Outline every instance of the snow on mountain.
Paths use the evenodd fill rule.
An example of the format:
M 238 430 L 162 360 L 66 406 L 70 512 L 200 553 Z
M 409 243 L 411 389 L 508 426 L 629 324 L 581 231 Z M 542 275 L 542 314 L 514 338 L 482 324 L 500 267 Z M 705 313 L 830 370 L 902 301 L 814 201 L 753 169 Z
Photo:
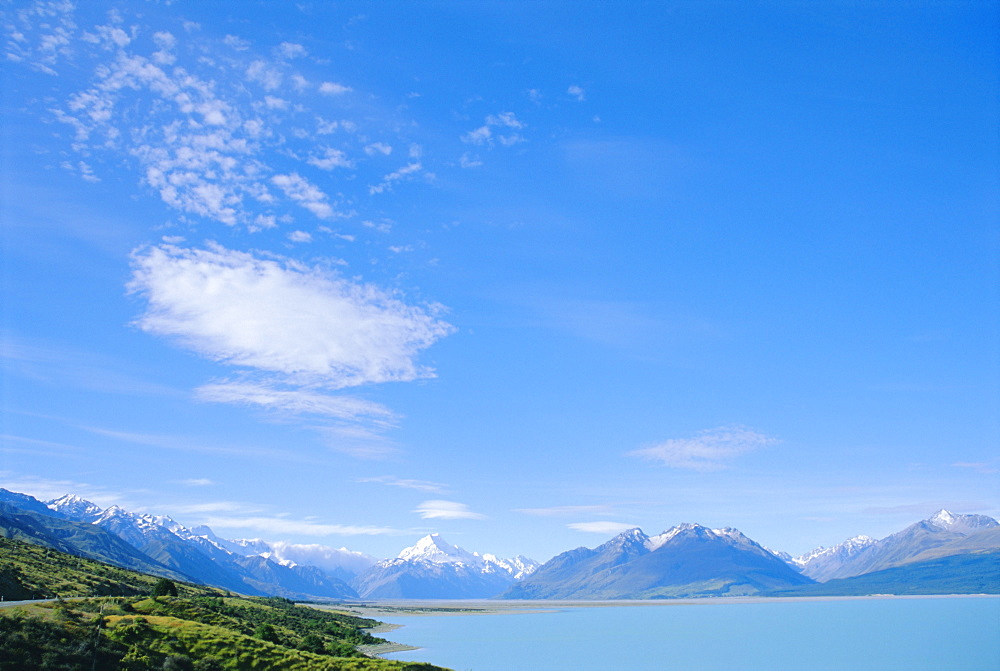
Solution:
M 804 574 L 822 582 L 837 578 L 846 578 L 905 564 L 922 554 L 969 536 L 989 530 L 1000 526 L 996 520 L 988 516 L 958 514 L 942 509 L 929 518 L 913 524 L 902 530 L 878 541 L 866 536 L 857 536 L 831 548 L 820 548 L 792 560 Z
M 988 516 L 971 514 L 967 515 L 956 515 L 942 508 L 926 521 L 930 525 L 950 532 L 964 535 L 987 529 L 1000 526 L 996 520 Z
M 398 554 L 397 559 L 405 561 L 423 561 L 435 563 L 463 563 L 473 565 L 483 564 L 482 558 L 477 554 L 468 552 L 443 540 L 438 533 L 422 537 L 415 545 L 405 548 Z
M 711 529 L 698 524 L 684 523 L 649 538 L 639 529 L 630 529 L 594 549 L 580 548 L 562 553 L 544 564 L 530 576 L 514 584 L 499 598 L 520 599 L 638 599 L 701 596 L 743 595 L 811 582 L 769 551 L 733 528 Z
M 403 549 L 395 558 L 378 561 L 351 583 L 363 598 L 488 598 L 496 595 L 524 576 L 530 575 L 538 565 L 536 561 L 520 556 L 510 559 L 499 558 L 494 555 L 471 552 L 450 544 L 438 534 L 431 534 L 422 538 L 412 546 Z
M 827 548 L 828 547 L 821 546 L 805 554 L 791 558 L 792 563 L 800 567 L 803 567 L 824 557 L 836 557 L 841 559 L 845 559 L 853 556 L 878 541 L 866 535 L 859 535 L 848 539 L 838 545 Z
M 696 523 L 683 523 L 667 530 L 655 536 L 647 538 L 644 544 L 648 550 L 654 551 L 664 546 L 680 534 L 687 532 L 728 541 L 731 544 L 748 548 L 756 548 L 764 550 L 771 554 L 775 554 L 754 542 L 737 529 L 729 527 L 714 529 L 710 529 Z M 643 534 L 640 530 L 634 529 L 624 533 L 629 534 Z
M 99 518 L 103 510 L 97 505 L 76 495 L 66 495 L 46 502 L 47 507 L 52 510 L 60 513 L 71 519 L 88 522 L 92 522 Z

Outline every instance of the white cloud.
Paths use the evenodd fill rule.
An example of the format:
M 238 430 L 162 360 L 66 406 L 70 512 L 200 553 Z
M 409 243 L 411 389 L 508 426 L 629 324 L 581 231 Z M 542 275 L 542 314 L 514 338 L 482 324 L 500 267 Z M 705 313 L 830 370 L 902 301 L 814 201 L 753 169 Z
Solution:
M 250 48 L 250 42 L 234 35 L 226 35 L 223 40 L 223 43 L 237 51 L 244 51 Z
M 350 87 L 334 82 L 322 82 L 319 86 L 319 92 L 326 95 L 339 95 L 353 91 Z
M 336 167 L 352 168 L 353 164 L 347 157 L 344 151 L 327 147 L 323 150 L 322 154 L 311 156 L 307 161 L 307 163 L 323 170 L 331 170 Z
M 254 60 L 247 68 L 246 75 L 248 79 L 261 85 L 265 90 L 272 91 L 280 87 L 282 82 L 282 75 L 280 71 L 263 60 Z
M 352 551 L 345 548 L 337 548 L 316 544 L 298 544 L 280 541 L 270 543 L 272 557 L 281 560 L 288 560 L 302 565 L 315 566 L 325 570 L 345 569 L 356 573 L 360 573 L 377 562 L 375 558 L 357 551 Z
M 329 203 L 327 195 L 317 187 L 297 173 L 290 174 L 279 174 L 271 178 L 271 183 L 280 188 L 286 196 L 295 201 L 321 219 L 332 219 L 336 213 Z
M 504 146 L 511 146 L 527 141 L 522 135 L 516 132 L 510 132 L 502 135 L 503 130 L 520 130 L 526 128 L 526 124 L 517 119 L 515 113 L 505 112 L 494 115 L 488 115 L 485 119 L 485 123 L 480 127 L 468 132 L 461 136 L 461 141 L 468 144 L 493 147 L 497 141 Z M 499 129 L 499 133 L 494 133 L 493 128 Z
M 576 85 L 572 85 L 567 88 L 567 93 L 575 98 L 576 100 L 581 102 L 585 100 L 585 93 L 584 89 Z
M 291 242 L 306 243 L 312 242 L 313 239 L 311 234 L 305 231 L 298 230 L 288 233 L 287 237 Z
M 506 127 L 516 129 L 522 129 L 526 127 L 524 123 L 518 120 L 514 114 L 510 112 L 506 112 L 495 115 L 491 115 L 486 118 L 486 123 L 491 126 Z
M 289 42 L 282 42 L 276 50 L 278 56 L 285 59 L 300 58 L 308 55 L 308 51 L 303 45 Z
M 346 396 L 336 396 L 305 389 L 284 389 L 268 383 L 240 381 L 223 381 L 203 385 L 196 390 L 198 398 L 205 401 L 249 405 L 272 411 L 297 415 L 313 415 L 354 422 L 364 420 L 368 423 L 387 428 L 395 425 L 396 415 L 386 407 L 376 403 Z
M 463 135 L 461 138 L 464 143 L 476 145 L 482 145 L 487 143 L 491 140 L 492 132 L 488 126 L 484 125 Z
M 413 511 L 419 514 L 424 519 L 485 519 L 484 515 L 471 511 L 467 505 L 456 502 L 440 500 L 430 500 L 422 503 Z
M 171 338 L 204 357 L 228 364 L 282 375 L 300 382 L 336 388 L 391 381 L 405 381 L 432 376 L 432 371 L 415 363 L 417 354 L 454 329 L 425 309 L 408 305 L 377 287 L 351 282 L 329 272 L 280 259 L 265 259 L 213 245 L 206 249 L 186 249 L 164 244 L 133 252 L 133 275 L 128 289 L 146 298 L 147 308 L 135 323 L 146 332 Z
M 389 155 L 392 151 L 392 147 L 386 143 L 380 142 L 376 142 L 365 146 L 364 151 L 369 155 L 373 155 L 377 153 L 384 155 Z
M 730 461 L 743 454 L 757 450 L 778 441 L 746 428 L 738 427 L 721 427 L 703 431 L 693 438 L 681 439 L 670 439 L 658 444 L 629 452 L 630 455 L 658 462 L 668 467 L 707 471 L 721 470 L 727 467 Z
M 409 532 L 387 527 L 363 526 L 335 524 L 327 524 L 310 520 L 295 520 L 279 516 L 230 517 L 216 516 L 203 518 L 200 522 L 214 529 L 251 529 L 267 534 L 319 536 L 347 535 L 352 536 L 403 535 Z
M 596 522 L 591 522 L 575 523 L 567 525 L 569 529 L 590 533 L 595 533 L 605 535 L 616 535 L 630 529 L 635 528 L 635 525 L 624 523 L 605 521 L 600 521 Z
M 382 182 L 377 185 L 369 186 L 369 194 L 382 193 L 386 191 L 391 190 L 394 183 L 411 177 L 422 170 L 422 164 L 418 162 L 413 162 L 392 173 L 385 175 Z
M 468 153 L 464 153 L 460 158 L 460 165 L 462 168 L 469 169 L 479 167 L 483 165 L 483 162 L 476 157 L 475 158 L 471 157 Z
M 409 479 L 402 479 L 395 476 L 376 476 L 378 477 L 359 478 L 356 482 L 365 483 L 374 483 L 432 493 L 438 493 L 445 490 L 445 486 L 441 484 L 428 481 Z
M 198 487 L 211 486 L 215 484 L 211 479 L 205 478 L 193 478 L 184 480 L 180 483 L 187 486 Z

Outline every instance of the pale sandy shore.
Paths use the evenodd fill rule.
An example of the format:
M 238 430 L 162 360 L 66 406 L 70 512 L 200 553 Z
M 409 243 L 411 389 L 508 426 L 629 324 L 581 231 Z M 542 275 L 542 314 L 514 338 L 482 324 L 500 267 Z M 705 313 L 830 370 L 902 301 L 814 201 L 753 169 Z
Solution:
M 963 595 L 876 595 L 858 596 L 747 597 L 714 597 L 685 599 L 584 601 L 576 600 L 411 600 L 406 599 L 348 602 L 320 607 L 345 612 L 353 615 L 375 619 L 385 617 L 471 615 L 475 614 L 548 612 L 572 608 L 648 607 L 670 607 L 760 603 L 778 603 L 891 599 L 989 598 L 1000 598 L 1000 595 L 981 594 Z

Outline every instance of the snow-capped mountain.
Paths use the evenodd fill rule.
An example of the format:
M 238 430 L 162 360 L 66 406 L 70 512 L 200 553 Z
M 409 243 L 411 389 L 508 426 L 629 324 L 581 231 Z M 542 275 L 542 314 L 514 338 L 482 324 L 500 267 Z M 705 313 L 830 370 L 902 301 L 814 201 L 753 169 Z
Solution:
M 142 558 L 153 573 L 215 586 L 245 594 L 285 596 L 291 598 L 349 598 L 357 596 L 344 580 L 323 569 L 308 565 L 301 565 L 289 559 L 277 556 L 270 545 L 261 541 L 228 541 L 217 536 L 207 527 L 189 529 L 167 516 L 134 513 L 116 505 L 103 510 L 95 504 L 73 495 L 67 495 L 43 504 L 32 497 L 8 492 L 6 497 L 0 491 L 0 498 L 15 503 L 19 508 L 91 528 L 88 538 L 95 538 L 94 530 L 100 529 L 119 543 L 123 542 L 135 550 L 135 555 Z M 136 558 L 119 550 L 107 559 L 114 563 L 116 557 L 125 556 L 131 566 L 136 565 Z M 89 546 L 100 545 L 100 541 L 90 541 Z M 83 552 L 84 556 L 95 556 L 91 553 Z M 228 548 L 240 549 L 235 553 Z M 344 575 L 349 579 L 354 573 Z
M 521 599 L 638 599 L 695 596 L 752 594 L 761 591 L 810 583 L 810 579 L 801 575 L 772 553 L 733 528 L 711 529 L 698 524 L 681 524 L 652 537 L 647 536 L 638 528 L 627 530 L 595 549 L 579 548 L 558 555 L 504 593 L 502 598 Z
M 62 514 L 68 518 L 83 521 L 88 521 L 92 522 L 98 519 L 103 511 L 99 506 L 76 495 L 66 495 L 59 498 L 51 500 L 46 502 L 47 507 Z
M 866 535 L 860 535 L 851 538 L 835 546 L 828 548 L 821 546 L 808 553 L 798 557 L 790 558 L 790 562 L 804 574 L 820 582 L 828 580 L 839 568 L 852 560 L 857 555 L 878 541 Z
M 497 595 L 517 580 L 535 570 L 538 562 L 519 556 L 513 559 L 501 559 L 491 554 L 481 555 L 447 543 L 438 533 L 422 537 L 415 545 L 403 549 L 396 558 L 379 561 L 351 583 L 363 598 L 488 598 Z
M 1000 526 L 996 520 L 988 516 L 974 514 L 956 515 L 942 508 L 926 521 L 929 525 L 953 533 L 965 535 Z
M 852 577 L 901 565 L 936 554 L 947 555 L 949 546 L 956 545 L 956 555 L 963 545 L 990 548 L 997 545 L 993 537 L 1000 524 L 989 516 L 956 514 L 942 509 L 929 518 L 911 525 L 903 530 L 877 541 L 865 536 L 855 537 L 830 549 L 820 548 L 793 560 L 804 574 L 822 582 L 838 578 Z M 982 536 L 983 542 L 977 545 L 974 538 Z

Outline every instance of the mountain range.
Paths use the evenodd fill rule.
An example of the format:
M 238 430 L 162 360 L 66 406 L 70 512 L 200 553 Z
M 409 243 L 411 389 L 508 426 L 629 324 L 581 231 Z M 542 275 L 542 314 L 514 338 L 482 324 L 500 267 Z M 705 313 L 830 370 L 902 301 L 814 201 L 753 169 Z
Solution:
M 506 592 L 502 597 L 517 599 L 641 599 L 755 594 L 762 591 L 812 583 L 811 579 L 798 572 L 773 553 L 748 538 L 736 529 L 710 529 L 697 524 L 681 524 L 651 538 L 637 528 L 626 531 L 595 549 L 580 548 L 558 555 Z
M 343 548 L 248 539 L 225 540 L 204 526 L 188 528 L 167 516 L 132 513 L 116 505 L 106 509 L 71 494 L 47 502 L 0 488 L 0 535 L 151 574 L 257 596 L 279 596 L 302 600 L 385 599 L 647 599 L 751 594 L 1000 593 L 1000 523 L 984 515 L 957 515 L 944 510 L 881 540 L 859 535 L 831 548 L 818 548 L 797 558 L 767 549 L 733 528 L 712 529 L 696 524 L 682 524 L 650 537 L 635 527 L 592 549 L 582 547 L 559 554 L 542 565 L 522 556 L 509 559 L 464 550 L 431 533 L 393 558 L 381 560 Z
M 326 546 L 265 541 L 257 539 L 224 540 L 206 526 L 187 528 L 167 516 L 132 513 L 116 505 L 105 509 L 71 494 L 44 503 L 27 495 L 0 488 L 0 535 L 155 575 L 223 588 L 238 593 L 256 596 L 279 596 L 295 599 L 414 598 L 491 598 L 537 567 L 538 563 L 524 557 L 509 559 L 467 551 L 449 544 L 435 533 L 401 551 L 396 558 L 380 561 L 361 553 Z

